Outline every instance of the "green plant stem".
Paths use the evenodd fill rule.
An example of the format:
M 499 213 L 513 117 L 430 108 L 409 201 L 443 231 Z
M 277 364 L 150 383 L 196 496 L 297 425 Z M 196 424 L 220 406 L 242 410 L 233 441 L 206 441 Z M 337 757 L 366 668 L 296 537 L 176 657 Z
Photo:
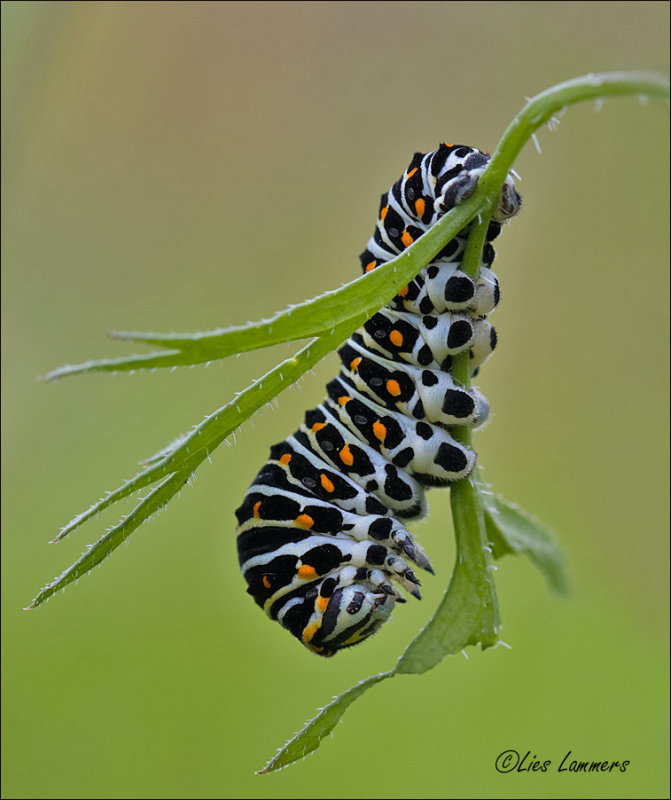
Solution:
M 480 642 L 483 649 L 496 643 L 499 624 L 498 605 L 494 582 L 491 578 L 492 562 L 485 522 L 483 504 L 477 482 L 471 476 L 453 484 L 450 490 L 450 503 L 455 534 L 458 565 L 464 564 L 473 587 L 480 597 L 483 615 L 488 608 L 492 615 L 489 625 L 482 625 Z M 467 243 L 461 269 L 474 280 L 478 279 L 482 253 L 492 214 L 491 208 L 474 221 Z M 466 388 L 470 388 L 470 374 L 469 355 L 468 351 L 459 355 L 453 362 L 452 376 Z M 473 447 L 473 430 L 470 425 L 452 428 L 452 434 L 456 441 L 468 447 Z
M 496 644 L 499 625 L 498 604 L 491 574 L 490 549 L 488 543 L 482 499 L 477 486 L 470 476 L 451 485 L 450 500 L 456 544 L 456 563 L 448 588 L 437 611 L 427 625 L 410 644 L 397 663 L 395 672 L 419 674 L 426 671 L 440 662 L 445 655 L 457 653 L 467 645 L 480 644 L 483 649 Z M 482 251 L 491 217 L 490 209 L 472 223 L 461 269 L 474 279 L 478 277 Z M 451 372 L 453 378 L 468 389 L 470 385 L 469 351 L 454 357 Z M 473 448 L 472 426 L 455 426 L 449 431 L 454 439 L 466 447 Z M 477 598 L 477 603 L 464 602 L 464 598 Z
M 642 97 L 669 97 L 669 78 L 660 74 L 641 72 L 621 72 L 589 74 L 555 85 L 531 98 L 510 123 L 499 142 L 490 162 L 490 167 L 479 182 L 487 189 L 489 185 L 501 187 L 515 160 L 526 143 L 536 130 L 570 105 L 592 99 L 602 99 L 606 97 L 638 94 Z

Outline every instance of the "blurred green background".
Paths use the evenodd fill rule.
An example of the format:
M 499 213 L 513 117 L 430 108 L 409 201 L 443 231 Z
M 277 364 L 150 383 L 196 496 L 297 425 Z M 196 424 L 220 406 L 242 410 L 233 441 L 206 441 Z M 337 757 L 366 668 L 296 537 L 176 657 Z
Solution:
M 390 666 L 438 603 L 454 559 L 448 492 L 431 492 L 429 520 L 415 527 L 439 574 L 424 581 L 424 602 L 406 604 L 375 640 L 329 661 L 316 659 L 254 607 L 237 569 L 233 513 L 271 445 L 292 431 L 336 368 L 333 357 L 244 427 L 233 448 L 222 447 L 179 501 L 142 529 L 99 570 L 36 612 L 22 612 L 37 590 L 78 556 L 118 515 L 96 519 L 56 548 L 46 545 L 62 524 L 136 471 L 136 463 L 197 422 L 291 350 L 287 346 L 184 372 L 84 377 L 46 386 L 34 379 L 59 364 L 128 351 L 104 337 L 107 330 L 202 330 L 257 318 L 356 277 L 359 254 L 373 230 L 379 195 L 396 180 L 415 150 L 431 150 L 443 139 L 491 150 L 525 97 L 590 70 L 668 68 L 668 3 L 172 3 L 3 3 L 3 149 L 3 797 L 667 797 L 667 474 L 668 108 L 627 98 L 571 108 L 556 132 L 540 131 L 541 156 L 530 143 L 517 162 L 525 204 L 496 247 L 504 298 L 494 318 L 501 346 L 478 380 L 493 407 L 493 421 L 476 439 L 485 476 L 500 491 L 550 523 L 561 536 L 572 572 L 573 592 L 566 601 L 549 595 L 538 572 L 523 558 L 501 561 L 497 578 L 507 648 L 450 659 L 422 678 L 395 678 L 366 693 L 314 756 L 272 777 L 253 774 L 314 711 L 356 681 Z M 500 775 L 493 766 L 497 754 L 511 748 L 553 761 L 549 772 Z M 626 773 L 575 775 L 555 771 L 566 752 L 581 760 L 631 760 Z

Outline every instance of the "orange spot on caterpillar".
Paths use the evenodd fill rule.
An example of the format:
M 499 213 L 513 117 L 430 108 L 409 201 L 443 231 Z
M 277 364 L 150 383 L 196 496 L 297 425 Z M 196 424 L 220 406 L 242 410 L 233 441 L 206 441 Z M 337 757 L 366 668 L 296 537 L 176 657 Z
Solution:
M 423 217 L 425 210 L 425 202 L 422 198 L 418 198 L 415 202 L 415 210 L 419 218 Z
M 326 423 L 319 422 L 315 422 L 312 426 L 311 430 L 316 433 L 317 432 L 326 427 Z
M 302 579 L 308 579 L 316 577 L 317 573 L 314 567 L 310 565 L 304 564 L 299 567 L 297 571 L 297 576 Z
M 401 241 L 405 247 L 408 247 L 414 241 L 410 233 L 406 230 L 405 229 L 403 233 L 401 236 Z
M 401 393 L 401 389 L 399 383 L 394 379 L 389 379 L 386 384 L 386 388 L 389 394 L 395 397 L 399 396 Z
M 320 622 L 316 621 L 306 626 L 303 631 L 302 638 L 303 642 L 307 643 L 311 641 L 320 626 Z
M 340 450 L 339 456 L 342 462 L 348 466 L 352 466 L 354 462 L 354 458 L 348 443 Z
M 262 501 L 258 501 L 254 504 L 253 509 L 253 517 L 256 519 L 260 519 L 260 512 L 259 510 L 262 503 Z
M 295 520 L 296 525 L 302 528 L 310 529 L 314 525 L 314 521 L 312 517 L 305 513 L 299 515 Z
M 345 406 L 349 402 L 350 402 L 352 398 L 348 396 L 342 396 L 338 398 L 338 404 L 341 406 Z
M 408 293 L 409 289 L 409 285 L 405 285 L 400 291 L 399 289 L 398 295 L 401 297 L 405 297 Z
M 322 488 L 326 491 L 332 493 L 335 489 L 333 482 L 326 475 L 322 473 L 320 476 L 320 480 Z
M 316 606 L 318 610 L 324 612 L 327 607 L 329 602 L 329 598 L 319 596 L 316 601 Z
M 417 167 L 415 167 L 407 173 L 406 179 L 410 179 L 417 171 Z
M 369 272 L 375 268 L 377 264 L 376 260 L 374 260 L 370 262 L 365 266 L 365 272 Z
M 373 432 L 375 436 L 379 441 L 383 442 L 385 438 L 387 433 L 387 429 L 385 425 L 381 421 L 377 420 L 373 425 Z
M 389 209 L 388 205 L 381 209 L 380 214 L 380 218 L 383 222 L 386 217 Z
M 389 339 L 394 346 L 399 347 L 403 344 L 404 339 L 402 333 L 396 329 L 393 329 L 389 335 Z
M 262 579 L 263 584 L 266 589 L 270 589 L 271 588 L 271 584 L 267 576 L 268 575 L 264 575 Z
M 290 463 L 292 456 L 288 453 L 284 453 L 280 458 L 280 463 L 286 465 Z
M 362 360 L 362 357 L 355 357 L 350 363 L 350 369 L 354 372 L 356 372 Z
M 444 143 L 446 147 L 452 148 L 454 146 L 451 144 L 446 142 Z

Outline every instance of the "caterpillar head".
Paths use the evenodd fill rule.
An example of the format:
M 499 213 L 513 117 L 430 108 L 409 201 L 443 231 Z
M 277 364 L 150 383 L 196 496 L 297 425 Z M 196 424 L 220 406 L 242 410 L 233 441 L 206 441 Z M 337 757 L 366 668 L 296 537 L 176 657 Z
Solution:
M 321 625 L 309 640 L 305 642 L 305 631 L 303 635 L 303 642 L 311 651 L 323 656 L 332 656 L 339 650 L 360 643 L 375 632 L 389 619 L 395 603 L 395 596 L 374 590 L 371 583 L 364 582 L 338 588 L 331 597 L 322 618 Z

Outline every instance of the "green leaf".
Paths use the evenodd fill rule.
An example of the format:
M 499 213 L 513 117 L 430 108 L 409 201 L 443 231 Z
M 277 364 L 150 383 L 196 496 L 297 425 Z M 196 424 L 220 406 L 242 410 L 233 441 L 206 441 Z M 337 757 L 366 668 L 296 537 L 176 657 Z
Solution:
M 397 294 L 420 270 L 441 249 L 483 209 L 483 192 L 477 190 L 469 199 L 449 212 L 434 226 L 394 259 L 334 290 L 280 312 L 269 319 L 241 326 L 196 333 L 161 333 L 115 332 L 109 335 L 120 340 L 157 345 L 168 349 L 160 352 L 87 361 L 78 365 L 67 365 L 53 370 L 43 377 L 46 382 L 64 377 L 101 371 L 112 372 L 183 366 L 204 363 L 272 345 L 314 337 L 329 339 L 335 327 L 349 329 L 344 339 Z M 334 341 L 332 349 L 339 343 Z
M 310 343 L 291 358 L 282 362 L 226 405 L 208 417 L 189 434 L 177 439 L 165 448 L 165 454 L 158 453 L 148 459 L 148 468 L 77 516 L 61 529 L 53 542 L 60 541 L 82 524 L 112 504 L 161 479 L 166 478 L 155 490 L 142 501 L 124 521 L 103 536 L 69 568 L 40 591 L 27 608 L 32 609 L 40 605 L 53 594 L 90 570 L 108 556 L 134 530 L 177 493 L 187 478 L 216 448 L 219 444 L 256 410 L 276 396 L 282 387 L 293 382 L 331 351 L 334 338 L 338 343 L 349 334 L 348 326 L 334 328 L 331 338 L 318 339 Z M 161 502 L 157 507 L 152 498 L 160 498 Z
M 392 670 L 365 679 L 338 696 L 326 706 L 293 737 L 278 752 L 257 774 L 265 774 L 282 768 L 304 757 L 317 748 L 324 737 L 332 731 L 349 706 L 369 688 L 394 674 Z
M 568 583 L 563 555 L 550 528 L 520 507 L 483 488 L 482 494 L 487 534 L 491 543 L 494 557 L 498 559 L 504 555 L 510 553 L 527 555 L 543 574 L 551 588 L 562 595 L 568 592 Z
M 453 484 L 450 498 L 454 523 L 457 548 L 455 567 L 448 587 L 435 614 L 401 656 L 395 670 L 400 673 L 422 673 L 436 666 L 445 656 L 456 654 L 468 646 L 480 644 L 483 650 L 497 643 L 500 624 L 497 599 L 492 575 L 487 540 L 478 487 L 469 477 Z
M 141 524 L 167 503 L 181 488 L 188 481 L 189 473 L 180 472 L 170 476 L 155 488 L 134 508 L 132 512 L 85 551 L 80 558 L 59 576 L 40 590 L 26 610 L 33 609 L 47 600 L 57 591 L 87 573 L 106 558 Z

